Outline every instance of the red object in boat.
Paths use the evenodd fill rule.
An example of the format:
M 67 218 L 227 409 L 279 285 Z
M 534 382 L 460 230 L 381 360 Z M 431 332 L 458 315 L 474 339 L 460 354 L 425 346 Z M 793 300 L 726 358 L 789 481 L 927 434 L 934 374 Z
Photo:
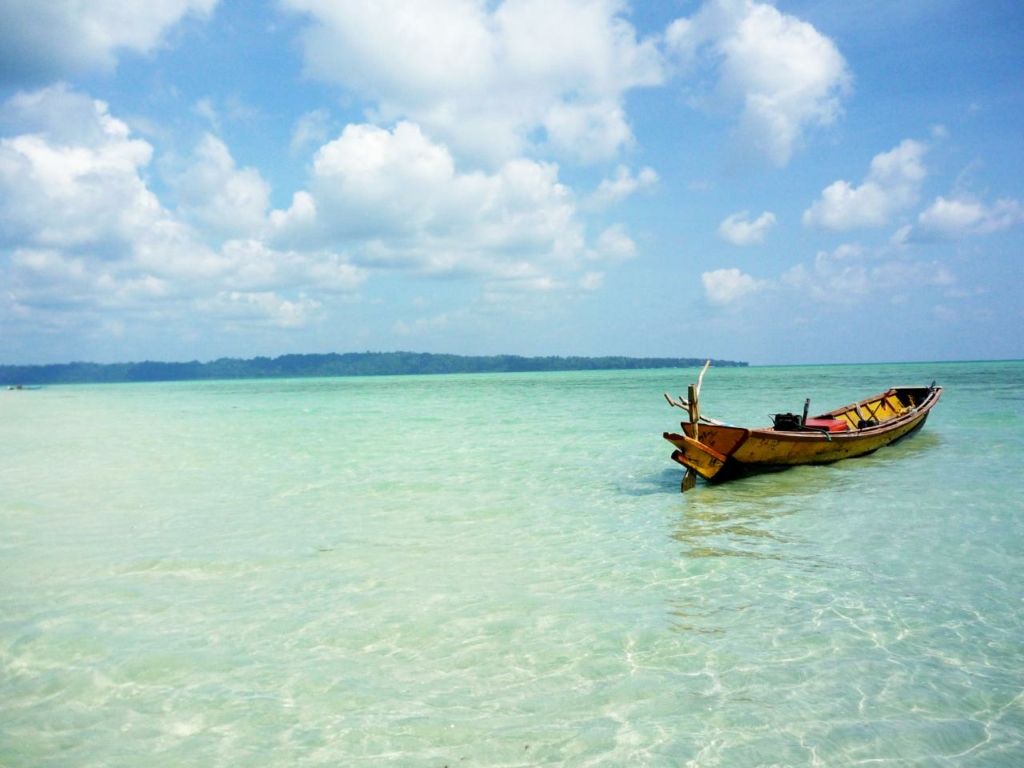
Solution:
M 804 423 L 805 427 L 813 429 L 824 430 L 831 433 L 844 432 L 848 430 L 848 425 L 846 421 L 836 419 L 816 418 L 808 418 Z

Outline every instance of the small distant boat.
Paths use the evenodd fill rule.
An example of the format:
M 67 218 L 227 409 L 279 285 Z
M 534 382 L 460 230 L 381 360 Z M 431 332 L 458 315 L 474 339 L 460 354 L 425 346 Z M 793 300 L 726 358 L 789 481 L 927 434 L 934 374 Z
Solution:
M 773 415 L 773 426 L 752 429 L 732 426 L 700 415 L 699 392 L 707 364 L 695 385 L 689 387 L 687 400 L 676 401 L 665 395 L 670 405 L 688 410 L 690 421 L 681 423 L 683 434 L 664 432 L 664 438 L 676 447 L 671 458 L 688 469 L 682 484 L 683 492 L 695 486 L 697 474 L 713 483 L 804 464 L 824 464 L 868 454 L 914 433 L 923 426 L 931 409 L 937 404 L 943 390 L 935 385 L 898 387 L 820 415 L 808 416 L 809 400 L 805 400 L 803 414 L 782 413 Z

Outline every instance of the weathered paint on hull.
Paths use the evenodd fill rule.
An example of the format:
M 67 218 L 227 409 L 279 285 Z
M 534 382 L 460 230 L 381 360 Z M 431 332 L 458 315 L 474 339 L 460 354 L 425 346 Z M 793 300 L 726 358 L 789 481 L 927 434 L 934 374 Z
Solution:
M 665 433 L 664 437 L 677 448 L 671 457 L 677 462 L 694 470 L 708 481 L 719 482 L 752 474 L 773 471 L 804 464 L 823 464 L 870 454 L 915 432 L 923 426 L 931 409 L 941 394 L 941 388 L 914 388 L 902 390 L 904 397 L 910 395 L 916 405 L 898 414 L 894 409 L 881 424 L 827 435 L 812 431 L 791 432 L 768 429 L 749 429 L 701 423 L 699 429 L 699 441 L 693 439 L 693 423 L 682 423 L 683 434 Z M 858 406 L 884 406 L 889 393 L 825 414 L 837 418 L 850 419 Z
M 727 459 L 720 471 L 707 480 L 715 484 L 760 474 L 781 471 L 799 465 L 827 464 L 849 458 L 856 458 L 872 454 L 880 448 L 890 445 L 915 433 L 923 426 L 927 418 L 927 414 L 908 430 L 901 430 L 890 439 L 880 443 L 872 441 L 871 447 L 859 446 L 856 451 L 846 452 L 840 455 L 833 453 L 827 454 L 816 460 L 791 463 L 779 463 L 774 461 L 754 462 L 744 462 L 731 457 Z
M 921 427 L 928 416 L 923 413 L 919 418 L 895 429 L 876 429 L 876 434 L 859 433 L 830 435 L 828 440 L 821 434 L 782 433 L 754 430 L 748 438 L 731 456 L 737 462 L 747 465 L 785 466 L 827 463 L 868 454 L 894 442 Z

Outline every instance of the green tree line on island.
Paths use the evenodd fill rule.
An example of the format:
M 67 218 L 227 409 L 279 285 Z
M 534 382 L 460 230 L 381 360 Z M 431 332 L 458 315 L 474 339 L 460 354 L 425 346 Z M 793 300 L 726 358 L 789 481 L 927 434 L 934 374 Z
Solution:
M 605 357 L 525 357 L 512 355 L 482 356 L 403 352 L 367 352 L 363 353 L 296 354 L 248 359 L 223 358 L 207 362 L 158 362 L 152 361 L 106 364 L 79 362 L 46 365 L 0 366 L 0 380 L 9 386 L 31 385 L 279 378 L 527 372 L 598 370 L 619 370 L 696 367 L 704 364 L 704 358 L 635 358 L 619 356 Z M 745 362 L 713 360 L 712 365 L 725 367 L 746 366 Z

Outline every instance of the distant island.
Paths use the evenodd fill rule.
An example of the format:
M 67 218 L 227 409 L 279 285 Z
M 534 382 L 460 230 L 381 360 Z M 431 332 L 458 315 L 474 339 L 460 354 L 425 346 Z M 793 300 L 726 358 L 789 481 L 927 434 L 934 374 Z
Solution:
M 656 369 L 697 367 L 704 364 L 706 358 L 555 357 L 524 357 L 512 355 L 480 356 L 403 352 L 363 352 L 365 353 L 291 354 L 274 358 L 262 357 L 247 360 L 223 358 L 208 362 L 156 362 L 152 361 L 105 364 L 78 362 L 63 364 L 12 366 L 0 365 L 0 380 L 5 386 L 34 385 L 285 378 L 444 374 Z M 745 367 L 748 363 L 723 360 L 711 360 L 713 365 L 721 367 Z

